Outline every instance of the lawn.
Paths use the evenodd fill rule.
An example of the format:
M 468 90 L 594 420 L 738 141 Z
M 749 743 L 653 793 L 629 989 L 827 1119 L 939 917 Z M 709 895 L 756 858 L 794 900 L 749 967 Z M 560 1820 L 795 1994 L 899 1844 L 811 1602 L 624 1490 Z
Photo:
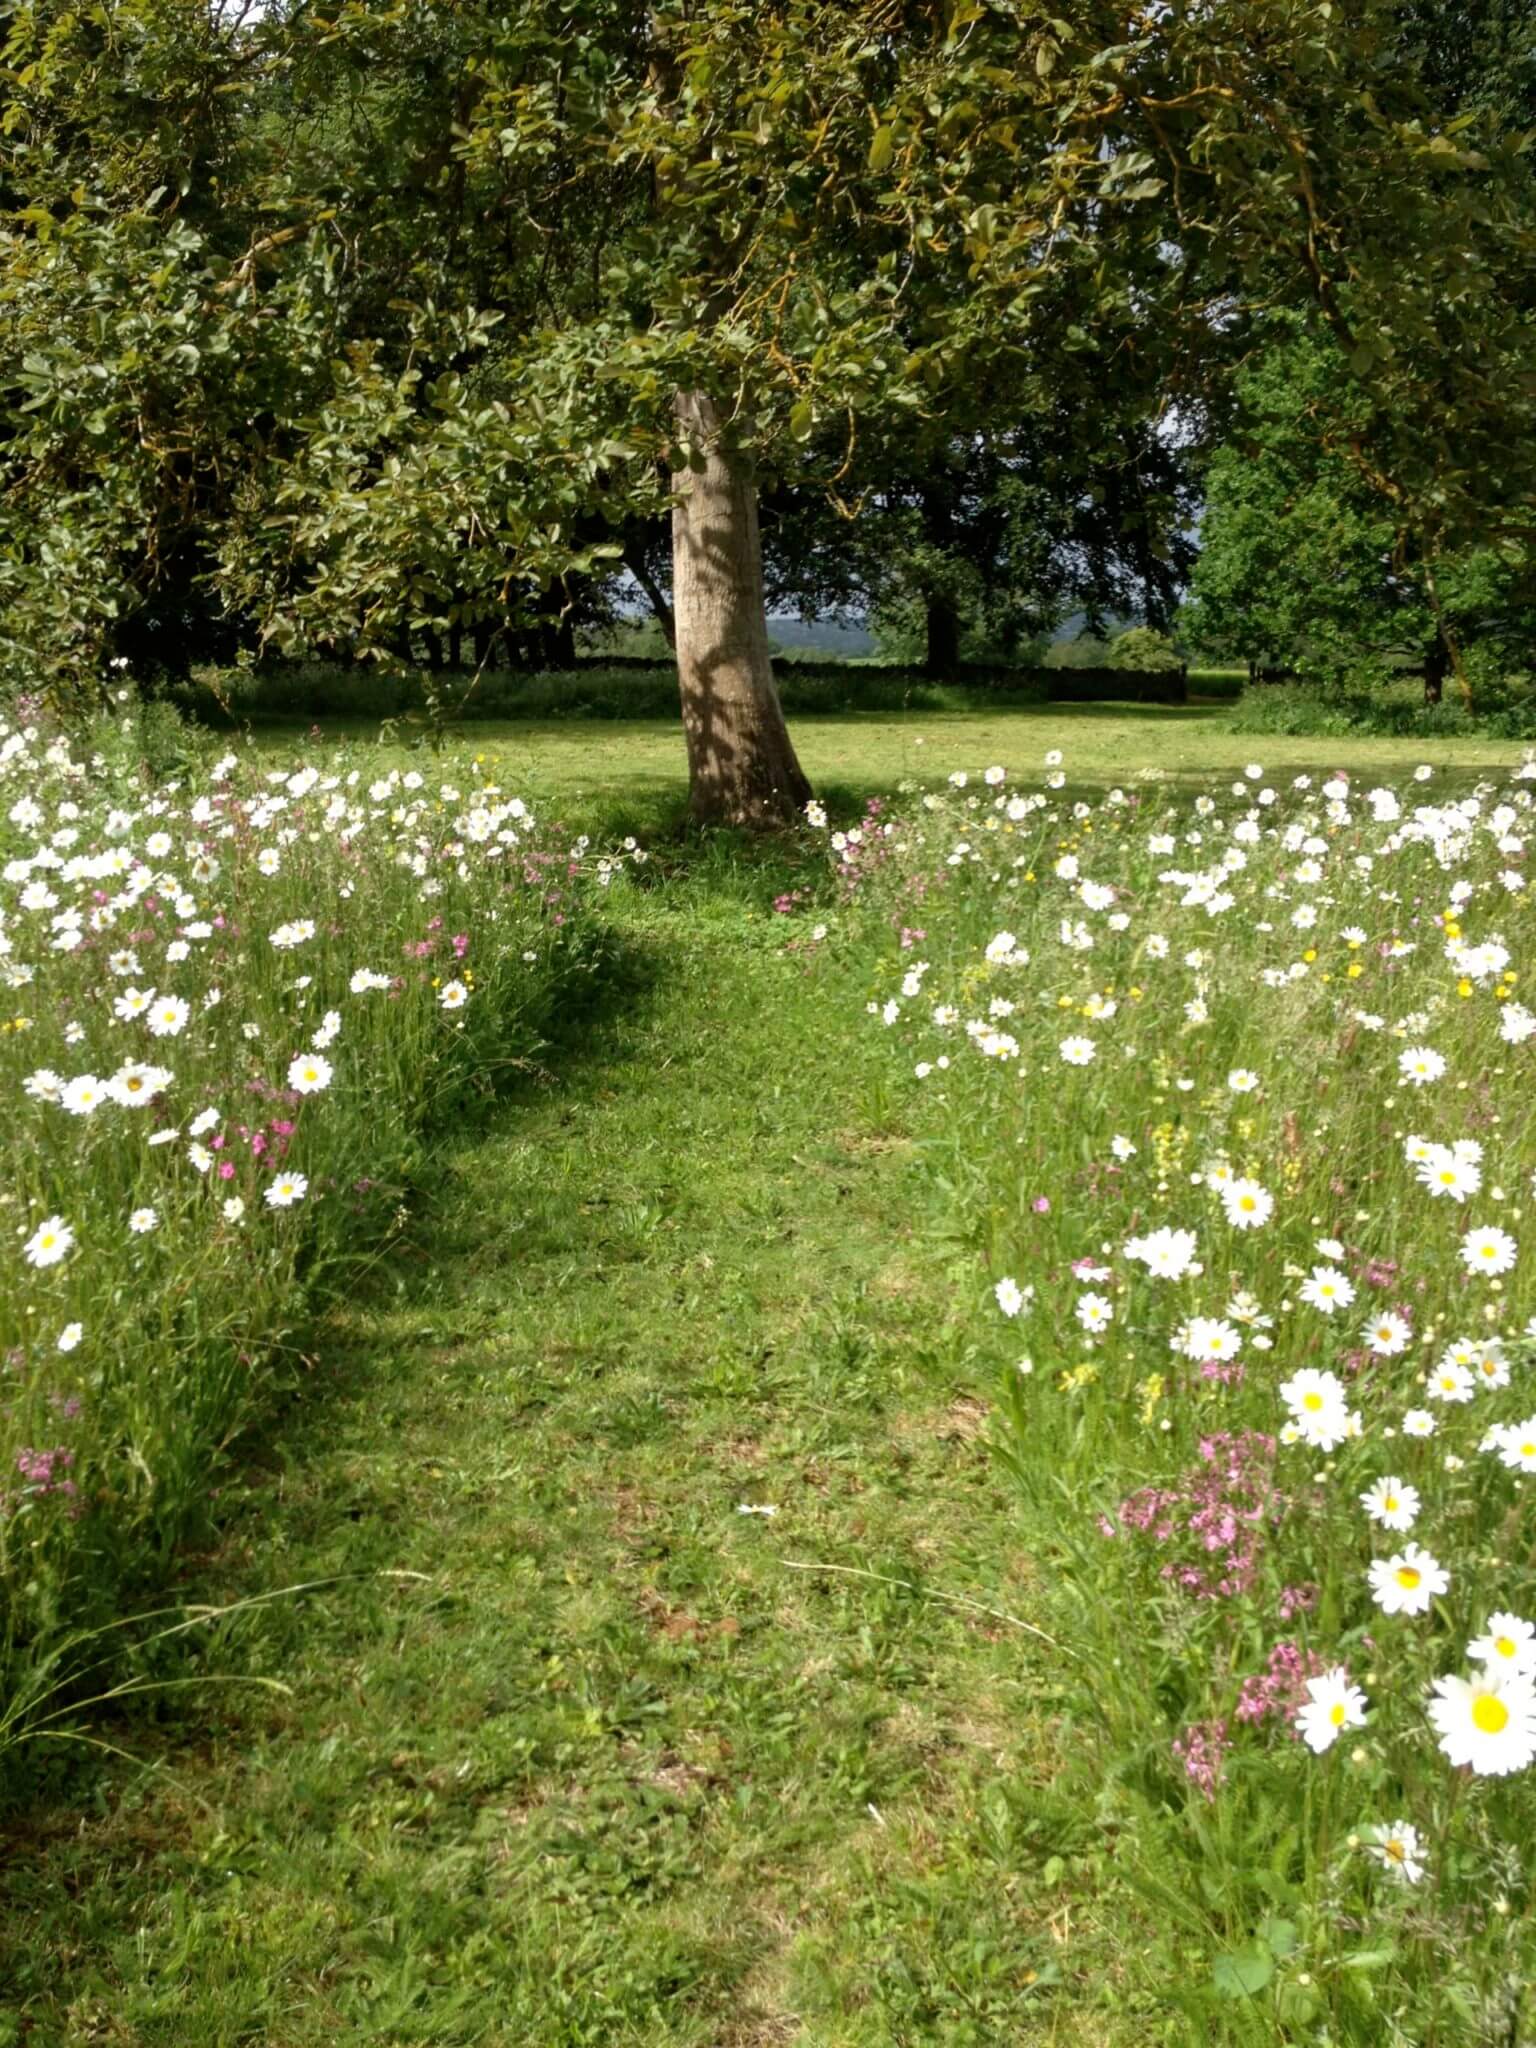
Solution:
M 788 947 L 830 892 L 815 849 L 675 839 L 602 907 L 604 969 L 507 1094 L 465 1113 L 418 1172 L 392 1253 L 300 1339 L 307 1370 L 280 1417 L 238 1446 L 215 1543 L 183 1561 L 176 1597 L 219 1604 L 304 1586 L 221 1625 L 198 1667 L 288 1688 L 212 1687 L 96 1731 L 137 1759 L 84 1768 L 12 1825 L 0 1908 L 0 2040 L 154 2048 L 305 2048 L 322 2041 L 836 2048 L 1047 2042 L 1130 2047 L 1189 2038 L 1147 1992 L 1137 1962 L 1159 1937 L 1091 1809 L 1060 1797 L 1064 1654 L 1031 1630 L 1057 1610 L 994 1437 L 995 1345 L 976 1334 L 974 1253 L 932 1171 L 938 1137 L 915 1110 L 865 1005 L 881 992 L 856 946 Z M 971 717 L 808 719 L 795 736 L 812 779 L 849 794 L 1064 750 L 1074 784 L 1128 783 L 1143 766 L 1180 778 L 1334 765 L 1346 743 L 1232 739 L 1204 713 L 1077 708 Z M 598 834 L 658 825 L 681 792 L 681 740 L 670 727 L 477 727 L 471 746 Z M 1409 770 L 1421 746 L 1347 742 L 1351 768 Z M 1459 769 L 1514 762 L 1520 750 L 1465 741 L 1442 751 Z M 794 921 L 770 907 L 795 888 L 812 892 Z
M 1472 770 L 1506 766 L 1522 757 L 1515 742 L 1466 738 L 1429 742 L 1388 738 L 1239 737 L 1225 730 L 1232 708 L 1225 703 L 1178 708 L 1101 705 L 1022 705 L 990 712 L 861 713 L 790 720 L 798 756 L 815 784 L 857 799 L 874 790 L 889 790 L 905 778 L 934 779 L 997 761 L 1015 773 L 1034 771 L 1047 750 L 1063 749 L 1074 781 L 1109 784 L 1147 770 L 1186 781 L 1233 770 L 1257 757 L 1277 773 L 1330 768 L 1346 757 L 1359 772 L 1387 773 L 1413 766 L 1427 751 L 1444 767 Z M 463 744 L 504 764 L 508 782 L 532 782 L 561 804 L 611 800 L 642 815 L 678 797 L 685 777 L 680 730 L 668 721 L 485 721 L 466 727 Z M 371 737 L 378 728 L 359 721 L 338 721 L 331 730 L 358 738 Z M 290 744 L 297 724 L 258 728 L 262 740 Z

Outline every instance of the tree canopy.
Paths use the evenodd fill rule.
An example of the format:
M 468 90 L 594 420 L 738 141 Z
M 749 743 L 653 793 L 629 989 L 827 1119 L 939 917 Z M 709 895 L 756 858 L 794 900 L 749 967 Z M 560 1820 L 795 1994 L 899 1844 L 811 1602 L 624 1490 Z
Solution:
M 175 594 L 284 648 L 388 649 L 402 632 L 546 617 L 670 512 L 683 577 L 677 644 L 697 794 L 732 696 L 731 757 L 700 806 L 725 816 L 783 812 L 795 780 L 761 636 L 742 623 L 764 592 L 757 503 L 813 493 L 900 522 L 909 560 L 938 586 L 944 507 L 1008 533 L 1020 493 L 1048 488 L 1058 537 L 1107 503 L 1123 557 L 1135 523 L 1104 481 L 1162 411 L 1215 417 L 1255 315 L 1290 304 L 1331 338 L 1343 376 L 1326 431 L 1425 576 L 1467 544 L 1530 542 L 1536 411 L 1536 226 L 1518 88 L 1475 106 L 1430 61 L 1443 47 L 1384 0 L 1175 0 L 1157 9 L 1092 0 L 1061 15 L 1036 1 L 530 0 L 511 9 L 341 0 L 225 12 L 200 0 L 15 0 L 0 13 L 4 223 L 0 233 L 0 644 L 13 672 L 86 678 L 131 620 Z M 1146 516 L 1143 579 L 1180 521 Z

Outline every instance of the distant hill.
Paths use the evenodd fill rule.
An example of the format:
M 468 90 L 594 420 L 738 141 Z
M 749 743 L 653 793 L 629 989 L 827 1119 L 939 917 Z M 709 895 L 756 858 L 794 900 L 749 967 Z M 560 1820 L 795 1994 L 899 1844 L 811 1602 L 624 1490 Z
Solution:
M 787 650 L 807 650 L 831 656 L 862 656 L 874 652 L 874 639 L 865 627 L 819 621 L 807 623 L 796 617 L 770 617 L 767 622 L 770 641 Z

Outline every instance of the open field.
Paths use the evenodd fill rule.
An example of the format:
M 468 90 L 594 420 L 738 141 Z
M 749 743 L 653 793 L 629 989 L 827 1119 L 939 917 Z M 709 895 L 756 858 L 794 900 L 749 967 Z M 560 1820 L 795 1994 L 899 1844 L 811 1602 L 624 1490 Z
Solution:
M 796 749 L 814 784 L 849 799 L 892 789 L 905 778 L 939 780 L 953 771 L 999 763 L 1014 773 L 1033 773 L 1047 750 L 1063 750 L 1073 782 L 1107 785 L 1149 771 L 1184 782 L 1236 771 L 1248 760 L 1261 760 L 1276 773 L 1324 772 L 1346 760 L 1355 772 L 1382 775 L 1411 770 L 1427 754 L 1448 771 L 1508 768 L 1526 751 L 1516 742 L 1460 738 L 1435 743 L 1382 737 L 1344 740 L 1238 736 L 1224 729 L 1231 707 L 1024 706 L 992 712 L 872 713 L 791 720 Z M 581 799 L 611 800 L 625 811 L 666 805 L 682 794 L 685 776 L 680 729 L 672 722 L 606 720 L 592 723 L 492 721 L 474 724 L 457 744 L 496 761 L 509 783 L 530 782 L 562 804 Z M 256 729 L 262 744 L 290 746 L 302 729 L 297 722 Z M 327 725 L 327 731 L 360 739 L 372 739 L 378 726 L 348 720 Z
M 1151 1412 L 1180 1418 L 1145 1472 L 1169 1483 L 1192 1430 L 1268 1428 L 1273 1369 L 1175 1390 L 1157 1282 L 1103 1283 L 1150 1355 L 1123 1359 L 1079 1334 L 1071 1263 L 1195 1202 L 1186 1184 L 1219 1145 L 1283 1193 L 1283 1257 L 1306 1263 L 1316 1226 L 1420 1275 L 1438 1314 L 1463 1214 L 1421 1196 L 1375 1113 L 1371 1045 L 1340 1051 L 1326 958 L 1296 998 L 1255 980 L 1304 936 L 1201 923 L 1211 970 L 1157 969 L 1103 928 L 1091 971 L 1052 950 L 1072 884 L 1048 902 L 968 867 L 948 889 L 912 897 L 957 831 L 976 837 L 994 760 L 1036 792 L 1045 751 L 1064 749 L 1068 797 L 1137 787 L 1138 768 L 1220 789 L 1245 767 L 1407 778 L 1422 746 L 1234 739 L 1201 714 L 1088 708 L 984 716 L 805 720 L 795 734 L 808 770 L 842 801 L 964 767 L 973 781 L 923 850 L 839 885 L 823 843 L 667 836 L 683 792 L 680 736 L 655 724 L 476 728 L 471 745 L 409 758 L 427 779 L 531 789 L 603 845 L 644 827 L 653 855 L 581 910 L 592 959 L 499 1096 L 465 1096 L 408 1167 L 390 1245 L 292 1335 L 304 1367 L 233 1449 L 207 1533 L 176 1568 L 175 1599 L 217 1605 L 307 1586 L 218 1625 L 192 1668 L 250 1682 L 170 1694 L 93 1730 L 128 1755 L 55 1775 L 10 1830 L 0 1896 L 0 2041 L 135 2048 L 311 2048 L 322 2041 L 674 2048 L 977 2048 L 1012 2042 L 1150 2048 L 1152 2043 L 1387 2040 L 1388 1994 L 1430 2012 L 1440 2048 L 1484 2039 L 1433 1986 L 1452 1956 L 1519 1955 L 1529 1895 L 1515 1840 L 1526 1780 L 1473 1780 L 1450 1815 L 1433 1769 L 1409 1795 L 1385 1746 L 1357 1774 L 1282 1737 L 1235 1758 L 1232 1800 L 1208 1809 L 1169 1760 L 1169 1734 L 1210 1717 L 1227 1676 L 1263 1665 L 1273 1614 L 1256 1604 L 1233 1641 L 1104 1567 L 1091 1517 L 1137 1483 Z M 1408 1808 L 1436 1847 L 1455 1819 L 1463 1878 L 1413 1921 L 1288 1832 L 1304 1767 L 1324 1773 L 1330 1840 Z M 1031 888 L 1069 844 L 1142 916 L 1157 886 L 1121 811 L 1017 825 Z M 943 1096 L 911 1078 L 936 1053 L 925 1004 L 1007 991 L 1037 1088 L 960 1047 Z M 1412 1000 L 1460 1079 L 1484 1073 L 1494 994 L 1447 995 L 1425 945 Z M 1529 1103 L 1502 1078 L 1484 1104 L 1489 1182 L 1529 1172 Z M 1208 1222 L 1215 1271 L 1280 1314 L 1279 1251 Z M 1348 1572 L 1317 1640 L 1366 1669 Z M 1518 746 L 1447 746 L 1433 787 L 1520 760 Z M 1102 1175 L 1112 1132 L 1132 1135 L 1146 1183 L 1121 1199 Z M 1494 923 L 1529 955 L 1526 897 L 1467 911 L 1478 938 Z M 1324 1579 L 1360 1538 L 1334 1523 L 1293 1575 Z M 1368 1684 L 1379 1716 L 1407 1625 L 1387 1620 Z M 1036 955 L 1031 975 L 980 954 L 1005 917 Z M 1000 1278 L 1040 1287 L 1034 1324 L 998 1313 Z M 1325 928 L 1374 911 L 1340 870 Z M 1084 1071 L 1055 1061 L 1061 1032 L 1091 1034 L 1100 1053 Z M 1386 1011 L 1399 997 L 1373 950 L 1359 996 Z M 1263 1079 L 1229 1125 L 1224 1076 L 1242 1064 Z M 1449 1141 L 1461 1096 L 1412 1104 Z M 1529 1615 L 1531 1574 L 1516 1558 L 1499 1590 Z M 1141 1060 L 1129 1040 L 1132 983 L 1149 991 Z M 327 757 L 319 767 L 406 765 L 400 751 Z M 935 963 L 923 1003 L 902 992 L 918 955 Z M 1536 1308 L 1519 1272 L 1503 1297 L 1513 1318 Z M 1317 1334 L 1282 1326 L 1291 1370 Z M 1190 1878 L 1185 1826 L 1212 1881 Z M 1507 1923 L 1465 1902 L 1503 1897 Z M 1474 1582 L 1470 1534 L 1452 1568 Z M 1465 1594 L 1453 1627 L 1483 1625 Z

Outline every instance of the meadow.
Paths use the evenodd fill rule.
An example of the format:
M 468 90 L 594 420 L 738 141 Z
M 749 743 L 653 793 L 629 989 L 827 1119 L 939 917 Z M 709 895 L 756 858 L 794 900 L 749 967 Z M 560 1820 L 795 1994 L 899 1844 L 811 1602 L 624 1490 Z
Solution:
M 1098 706 L 808 719 L 796 739 L 828 808 L 767 847 L 679 831 L 677 736 L 655 725 L 485 724 L 439 755 L 290 730 L 138 780 L 133 732 L 97 735 L 96 760 L 27 740 L 6 755 L 9 1020 L 6 1482 L 13 1814 L 0 1929 L 0 2041 L 561 2043 L 1492 2042 L 1519 2038 L 1529 1935 L 1535 1585 L 1520 1507 L 1530 1465 L 1532 1123 L 1527 848 L 1535 783 L 1513 745 L 1234 738 L 1208 714 Z M 105 1704 L 82 1708 L 105 1623 L 158 1604 L 162 1620 L 114 1630 Z

